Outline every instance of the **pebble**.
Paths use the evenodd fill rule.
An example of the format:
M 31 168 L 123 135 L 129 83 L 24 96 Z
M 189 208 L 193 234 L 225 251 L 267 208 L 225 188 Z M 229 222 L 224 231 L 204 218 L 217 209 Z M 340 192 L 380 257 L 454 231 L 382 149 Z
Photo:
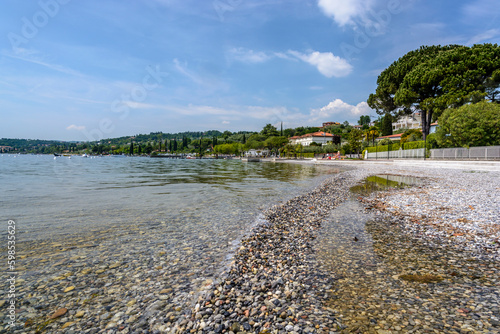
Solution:
M 228 252 L 228 242 L 209 249 L 203 243 L 214 239 L 209 230 L 202 240 L 189 239 L 189 226 L 170 231 L 166 224 L 139 224 L 126 229 L 117 225 L 99 235 L 50 240 L 22 249 L 20 265 L 25 268 L 19 288 L 20 303 L 18 312 L 19 328 L 9 329 L 16 333 L 65 333 L 332 333 L 460 332 L 492 333 L 500 330 L 499 265 L 499 173 L 469 173 L 462 170 L 442 170 L 380 166 L 360 166 L 335 175 L 313 190 L 263 211 L 263 219 L 242 238 L 227 261 L 223 260 Z M 417 186 L 352 196 L 350 188 L 376 172 L 422 179 Z M 433 275 L 440 278 L 430 283 L 422 283 L 402 278 Z M 0 316 L 5 320 L 5 302 L 0 308 Z

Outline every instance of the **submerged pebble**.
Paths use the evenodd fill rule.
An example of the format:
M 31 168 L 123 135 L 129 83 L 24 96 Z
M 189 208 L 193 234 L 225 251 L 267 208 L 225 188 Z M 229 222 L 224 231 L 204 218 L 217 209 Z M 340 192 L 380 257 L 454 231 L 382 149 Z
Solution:
M 175 230 L 165 224 L 112 227 L 95 235 L 49 240 L 20 249 L 23 282 L 19 285 L 18 328 L 12 329 L 13 333 L 324 333 L 466 332 L 491 333 L 499 331 L 498 232 L 499 210 L 498 173 L 465 173 L 459 170 L 401 169 L 384 166 L 360 167 L 332 177 L 309 193 L 298 196 L 265 211 L 264 218 L 238 243 L 218 242 L 211 229 L 195 239 L 189 236 L 189 226 Z M 349 189 L 369 175 L 389 173 L 421 177 L 424 182 L 416 187 L 389 190 L 353 199 Z M 442 279 L 425 283 L 402 279 L 402 275 L 424 276 L 428 274 Z M 234 245 L 238 247 L 227 263 L 223 260 Z M 0 318 L 6 319 L 6 302 L 0 308 Z M 206 242 L 216 243 L 207 248 Z

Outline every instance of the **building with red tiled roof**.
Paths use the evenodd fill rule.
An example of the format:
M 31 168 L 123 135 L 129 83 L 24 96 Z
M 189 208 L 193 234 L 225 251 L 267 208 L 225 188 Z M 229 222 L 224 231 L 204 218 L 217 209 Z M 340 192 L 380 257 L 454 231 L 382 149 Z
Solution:
M 390 139 L 392 141 L 398 141 L 398 143 L 401 139 L 402 133 L 398 134 L 395 134 L 386 136 L 382 136 L 375 139 L 376 141 L 380 141 L 384 139 Z
M 323 123 L 321 128 L 324 128 L 328 126 L 336 126 L 341 124 L 338 122 L 325 122 Z
M 290 137 L 289 140 L 292 145 L 300 144 L 303 146 L 308 146 L 312 144 L 314 142 L 322 145 L 333 140 L 334 135 L 325 132 L 319 131 L 320 132 L 310 133 L 306 134 L 302 136 L 298 136 Z

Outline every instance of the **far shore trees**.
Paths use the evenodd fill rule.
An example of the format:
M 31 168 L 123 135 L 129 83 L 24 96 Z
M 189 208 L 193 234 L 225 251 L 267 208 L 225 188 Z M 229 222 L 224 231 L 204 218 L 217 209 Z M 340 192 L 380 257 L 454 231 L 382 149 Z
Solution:
M 367 101 L 370 107 L 376 110 L 380 114 L 390 113 L 396 117 L 405 113 L 420 112 L 424 139 L 429 134 L 430 124 L 449 108 L 456 108 L 464 104 L 473 103 L 486 99 L 496 102 L 500 80 L 500 47 L 496 44 L 480 44 L 470 47 L 458 45 L 439 46 L 423 46 L 416 50 L 409 52 L 394 62 L 380 74 L 377 80 L 376 92 L 370 95 Z

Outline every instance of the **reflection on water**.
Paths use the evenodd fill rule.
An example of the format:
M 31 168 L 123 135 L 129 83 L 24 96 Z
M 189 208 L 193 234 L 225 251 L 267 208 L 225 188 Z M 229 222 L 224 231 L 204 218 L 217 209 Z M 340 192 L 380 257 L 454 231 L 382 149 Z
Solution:
M 323 224 L 322 231 L 317 240 L 318 256 L 323 267 L 330 272 L 335 281 L 330 291 L 330 297 L 325 306 L 334 310 L 343 326 L 341 333 L 382 333 L 409 332 L 416 333 L 433 331 L 441 333 L 460 332 L 466 322 L 470 327 L 470 332 L 479 333 L 494 332 L 481 322 L 494 316 L 495 311 L 479 311 L 480 315 L 470 311 L 481 305 L 498 304 L 498 285 L 496 281 L 500 266 L 487 260 L 480 260 L 476 255 L 462 250 L 456 251 L 446 243 L 429 245 L 421 236 L 426 232 L 416 224 L 414 234 L 408 233 L 408 226 L 402 225 L 395 220 L 367 213 L 361 204 L 351 199 L 338 206 Z M 352 189 L 355 194 L 365 195 L 373 191 L 419 184 L 419 178 L 399 177 L 392 175 L 379 175 L 366 179 L 363 185 Z M 457 323 L 457 313 L 461 322 Z
M 145 223 L 163 221 L 172 225 L 178 218 L 183 226 L 211 226 L 214 233 L 224 233 L 226 226 L 238 227 L 243 221 L 251 223 L 262 209 L 309 188 L 319 181 L 318 176 L 324 177 L 338 171 L 324 166 L 267 163 L 245 164 L 238 160 L 192 160 L 102 157 L 98 158 L 62 157 L 23 155 L 18 156 L 0 155 L 0 190 L 5 196 L 0 197 L 0 206 L 5 209 L 3 213 L 9 219 L 16 219 L 19 223 L 19 236 L 26 240 L 35 240 L 50 229 L 50 233 L 80 233 L 88 229 L 102 226 Z
M 354 186 L 350 189 L 352 193 L 360 195 L 368 195 L 376 191 L 385 190 L 392 188 L 402 188 L 419 184 L 420 182 L 419 178 L 408 176 L 404 176 L 385 174 L 387 175 L 377 175 L 368 177 L 359 185 Z

